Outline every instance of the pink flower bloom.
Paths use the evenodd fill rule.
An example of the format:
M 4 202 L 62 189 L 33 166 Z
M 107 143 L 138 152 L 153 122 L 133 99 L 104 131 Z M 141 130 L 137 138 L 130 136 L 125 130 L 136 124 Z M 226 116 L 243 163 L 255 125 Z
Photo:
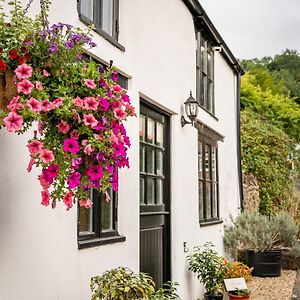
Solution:
M 43 173 L 38 176 L 38 180 L 39 180 L 41 185 L 43 188 L 44 189 L 48 189 L 51 185 L 51 183 L 46 179 L 44 174 Z
M 117 118 L 119 120 L 123 120 L 127 117 L 127 113 L 120 107 L 114 109 L 114 114 L 115 118 Z
M 42 200 L 41 204 L 45 206 L 48 206 L 50 203 L 50 194 L 48 190 L 46 189 L 45 189 L 41 192 Z
M 67 181 L 69 188 L 72 189 L 76 187 L 80 184 L 81 174 L 78 172 L 74 172 L 72 173 L 68 176 Z
M 7 106 L 8 109 L 12 111 L 15 111 L 20 109 L 24 109 L 24 105 L 18 102 L 20 97 L 18 96 L 14 97 L 13 97 L 9 104 Z
M 29 81 L 25 79 L 22 80 L 22 81 L 17 84 L 17 92 L 20 93 L 24 93 L 26 95 L 30 94 L 32 91 L 34 87 L 34 85 Z
M 41 111 L 41 102 L 32 97 L 30 99 L 26 101 L 26 105 L 28 106 L 31 111 L 37 113 Z
M 70 191 L 64 195 L 63 199 L 63 203 L 67 206 L 67 210 L 69 210 L 73 205 L 73 195 L 72 191 Z
M 57 108 L 62 105 L 62 99 L 60 98 L 55 99 L 52 103 L 53 107 L 56 108 Z
M 72 160 L 71 167 L 70 165 L 71 169 L 78 169 L 79 166 L 82 162 L 82 158 L 73 158 Z
M 47 149 L 43 149 L 40 153 L 39 157 L 43 163 L 47 164 L 48 163 L 54 161 L 54 155 L 52 151 Z
M 122 94 L 122 100 L 125 102 L 130 103 L 130 99 L 128 95 L 124 94 L 123 96 Z
M 90 165 L 87 171 L 86 172 L 86 173 L 91 180 L 94 181 L 101 179 L 103 176 L 103 169 L 101 165 Z
M 70 127 L 70 125 L 68 125 L 68 123 L 63 120 L 55 127 L 57 127 L 59 132 L 61 132 L 65 134 L 69 131 Z
M 79 134 L 78 130 L 74 130 L 70 132 L 70 134 L 71 138 L 78 139 L 79 138 Z
M 43 89 L 43 86 L 41 82 L 37 81 L 35 83 L 36 88 L 40 91 L 44 90 Z
M 31 158 L 27 168 L 27 172 L 31 172 L 32 168 L 35 163 L 34 159 Z
M 89 115 L 83 115 L 83 121 L 85 125 L 91 127 L 91 128 L 95 128 L 98 124 L 98 121 L 96 120 L 92 114 L 87 114 Z
M 84 109 L 88 110 L 92 110 L 96 111 L 97 109 L 99 104 L 98 103 L 95 99 L 94 97 L 86 97 L 82 100 L 84 101 Z
M 88 155 L 91 155 L 94 151 L 95 150 L 94 147 L 92 147 L 89 143 L 84 149 L 84 153 Z
M 102 97 L 100 97 L 98 98 L 99 102 L 99 103 L 103 111 L 107 111 L 109 108 L 109 104 L 108 100 Z
M 54 108 L 52 104 L 49 100 L 50 99 L 47 99 L 41 102 L 41 110 L 45 112 L 47 112 Z
M 23 117 L 14 112 L 10 112 L 3 120 L 6 127 L 7 131 L 12 132 L 13 132 L 17 131 L 21 129 L 23 124 Z
M 91 208 L 93 204 L 93 202 L 88 198 L 84 200 L 80 200 L 79 203 L 81 207 L 85 207 L 87 209 Z
M 114 92 L 119 92 L 123 91 L 122 87 L 119 85 L 114 85 L 112 88 Z
M 59 172 L 60 166 L 55 164 L 51 164 L 48 168 L 44 168 L 42 171 L 43 178 L 50 184 L 52 184 L 54 180 L 55 176 L 56 178 Z
M 114 143 L 117 143 L 119 140 L 117 136 L 113 133 L 112 133 L 110 137 L 110 141 Z
M 128 114 L 131 116 L 137 116 L 135 112 L 135 108 L 129 104 L 127 104 L 125 105 L 127 112 L 128 110 Z
M 20 65 L 15 69 L 14 73 L 16 74 L 16 75 L 18 79 L 30 78 L 32 75 L 33 70 L 32 67 L 29 66 L 24 63 Z
M 27 145 L 28 149 L 32 156 L 33 155 L 38 154 L 42 151 L 43 147 L 43 143 L 37 140 L 33 140 L 30 144 Z
M 96 84 L 95 84 L 94 80 L 86 79 L 84 79 L 84 84 L 88 87 L 92 89 L 95 89 L 96 88 Z
M 87 67 L 85 65 L 82 69 L 83 72 L 86 72 L 87 71 Z
M 78 96 L 74 99 L 73 100 L 73 104 L 78 107 L 81 108 L 83 108 L 83 100 Z
M 64 142 L 63 150 L 66 152 L 73 153 L 71 154 L 76 154 L 80 149 L 79 145 L 77 140 L 73 138 L 69 138 L 71 139 L 65 139 Z
M 50 76 L 50 74 L 45 70 L 43 70 L 42 73 L 43 76 L 46 77 Z

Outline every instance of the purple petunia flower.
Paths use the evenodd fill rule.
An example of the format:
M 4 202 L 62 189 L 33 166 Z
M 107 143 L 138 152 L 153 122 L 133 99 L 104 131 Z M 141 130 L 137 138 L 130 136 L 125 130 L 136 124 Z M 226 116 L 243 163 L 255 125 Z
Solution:
M 72 189 L 76 187 L 80 184 L 81 174 L 78 172 L 74 172 L 72 173 L 68 176 L 67 181 L 69 188 Z
M 66 48 L 72 49 L 74 46 L 74 42 L 71 38 L 71 40 L 68 40 L 65 44 Z
M 119 81 L 118 80 L 118 73 L 117 72 L 113 72 L 111 76 L 111 79 L 115 82 Z
M 50 42 L 49 52 L 52 53 L 56 53 L 58 50 L 58 45 L 56 43 L 52 42 Z

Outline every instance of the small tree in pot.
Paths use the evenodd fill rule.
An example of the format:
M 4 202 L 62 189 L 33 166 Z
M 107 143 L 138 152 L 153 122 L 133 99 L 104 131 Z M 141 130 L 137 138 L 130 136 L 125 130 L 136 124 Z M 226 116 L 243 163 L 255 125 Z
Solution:
M 217 253 L 213 248 L 213 243 L 205 243 L 204 247 L 199 247 L 201 246 L 194 247 L 193 253 L 187 257 L 187 259 L 189 266 L 189 270 L 196 274 L 197 277 L 204 286 L 205 286 L 206 292 L 204 296 L 206 300 L 217 300 L 223 298 L 223 281 L 226 269 L 225 259 L 217 254 Z

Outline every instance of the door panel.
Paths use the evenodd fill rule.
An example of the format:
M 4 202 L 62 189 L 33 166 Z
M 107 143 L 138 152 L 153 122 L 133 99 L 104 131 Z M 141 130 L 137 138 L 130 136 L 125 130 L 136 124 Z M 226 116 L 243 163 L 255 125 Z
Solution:
M 169 171 L 169 117 L 158 110 L 141 104 L 140 127 L 140 271 L 150 274 L 154 279 L 158 287 L 161 287 L 163 283 L 170 279 L 170 220 Z

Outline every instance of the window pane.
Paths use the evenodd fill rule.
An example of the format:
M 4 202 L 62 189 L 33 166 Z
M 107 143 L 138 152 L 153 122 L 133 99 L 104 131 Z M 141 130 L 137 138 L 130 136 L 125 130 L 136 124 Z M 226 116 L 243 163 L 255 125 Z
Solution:
M 79 213 L 79 235 L 81 235 L 93 233 L 93 222 L 92 224 L 93 217 L 92 219 L 93 213 L 93 208 L 87 209 L 83 207 L 79 206 L 78 205 Z
M 203 149 L 202 151 L 203 147 L 203 144 L 200 142 L 198 142 L 198 165 L 199 179 L 203 179 Z
M 209 112 L 212 112 L 213 108 L 213 82 L 209 79 L 208 78 L 207 95 L 207 105 L 206 107 Z
M 109 191 L 109 194 L 111 199 L 110 201 L 106 201 L 105 198 L 105 194 L 103 194 L 103 196 L 101 200 L 101 231 L 103 232 L 107 231 L 111 231 L 114 229 L 113 226 L 113 211 L 114 199 L 112 193 L 112 191 Z
M 145 197 L 144 184 L 145 180 L 144 178 L 140 178 L 140 202 L 141 204 L 145 204 Z
M 140 172 L 145 172 L 145 146 L 140 146 Z
M 146 168 L 147 173 L 152 174 L 156 173 L 155 172 L 155 151 L 153 149 L 149 148 L 147 148 L 146 158 L 147 162 L 147 170 Z
M 147 142 L 153 144 L 154 142 L 154 128 L 155 124 L 153 120 L 149 118 L 148 117 L 147 128 Z
M 155 204 L 155 180 L 152 178 L 147 178 L 147 204 Z
M 202 106 L 206 107 L 207 99 L 207 79 L 206 74 L 205 76 L 203 72 L 202 74 L 201 83 L 201 88 L 200 92 L 201 96 L 200 103 Z
M 157 155 L 156 162 L 156 174 L 160 176 L 163 176 L 163 152 L 161 151 L 157 151 L 156 154 Z
M 206 183 L 206 219 L 210 219 L 212 218 L 211 213 L 211 183 L 207 182 Z
M 207 57 L 207 61 L 208 75 L 211 79 L 213 76 L 213 60 L 212 53 L 209 51 L 208 50 Z
M 102 21 L 101 28 L 106 32 L 111 35 L 113 34 L 113 11 L 114 1 L 112 0 L 102 0 L 102 12 L 101 10 Z
M 162 147 L 163 147 L 163 124 L 157 123 L 156 126 L 157 124 L 156 141 L 157 146 Z
M 210 163 L 211 165 L 211 149 L 210 151 L 211 146 L 207 144 L 205 146 L 205 176 L 207 180 L 211 180 Z
M 206 75 L 207 73 L 207 54 L 206 41 L 202 39 L 201 42 L 201 62 L 202 70 Z
M 163 180 L 157 179 L 156 188 L 156 203 L 159 204 L 163 204 Z
M 203 181 L 200 181 L 199 179 L 199 187 L 198 185 L 199 191 L 199 216 L 200 220 L 203 219 L 204 219 L 204 205 L 203 188 Z
M 212 198 L 213 212 L 213 216 L 211 217 L 216 218 L 218 217 L 217 212 L 217 184 L 213 184 L 212 187 L 213 188 L 212 191 Z
M 216 171 L 217 173 L 216 166 L 216 151 L 217 151 L 215 147 L 213 147 L 211 148 L 212 152 L 212 181 L 216 182 L 217 180 L 217 175 Z
M 145 118 L 144 116 L 140 116 L 139 129 L 139 133 L 140 139 L 141 141 L 145 141 Z
M 91 0 L 81 0 L 80 3 L 80 10 L 81 14 L 88 18 L 92 21 L 93 21 L 93 2 L 95 1 Z

